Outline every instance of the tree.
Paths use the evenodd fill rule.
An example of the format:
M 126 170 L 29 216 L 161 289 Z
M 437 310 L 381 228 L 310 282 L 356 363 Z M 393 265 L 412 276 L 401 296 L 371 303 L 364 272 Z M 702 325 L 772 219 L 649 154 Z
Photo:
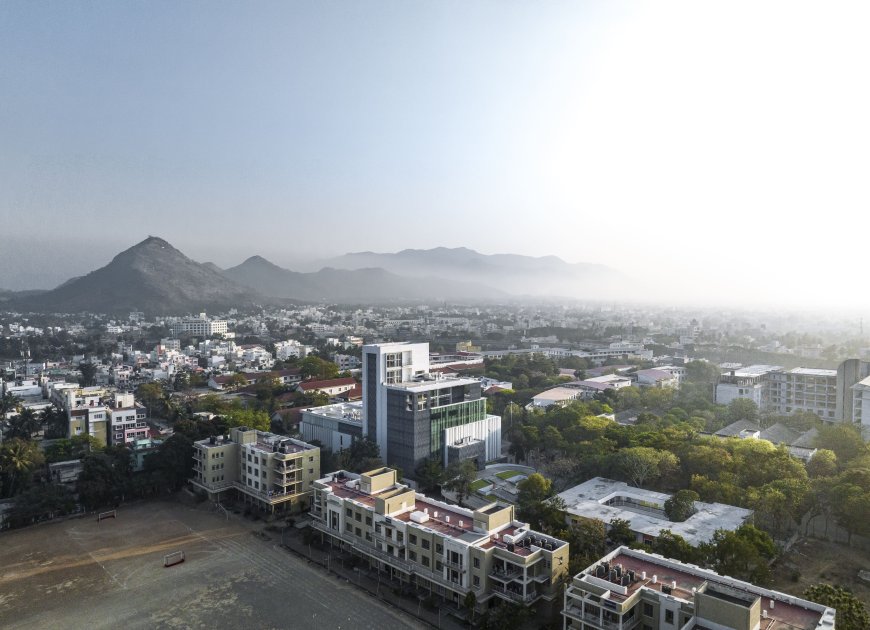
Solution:
M 194 449 L 192 440 L 184 435 L 174 434 L 161 444 L 156 453 L 151 454 L 145 458 L 145 471 L 151 474 L 155 481 L 159 481 L 159 487 L 169 489 L 179 489 L 184 486 L 191 473 L 193 453 Z
M 771 579 L 769 562 L 776 554 L 776 548 L 769 535 L 751 525 L 744 525 L 734 531 L 716 530 L 708 550 L 709 556 L 708 561 L 716 572 L 763 586 L 767 585 Z
M 17 409 L 20 403 L 20 399 L 7 390 L 0 395 L 0 420 L 5 419 L 7 414 L 12 411 Z
M 651 545 L 652 551 L 668 558 L 672 558 L 689 563 L 698 563 L 700 554 L 698 550 L 682 537 L 673 533 L 670 529 L 660 531 L 658 536 L 654 539 Z
M 552 481 L 538 473 L 534 473 L 517 484 L 517 514 L 519 518 L 528 522 L 533 529 L 548 532 L 554 532 L 564 527 L 565 521 L 565 503 L 560 497 L 554 496 Z
M 71 513 L 75 507 L 75 500 L 73 495 L 65 486 L 51 484 L 33 485 L 17 496 L 11 510 L 7 516 L 8 525 L 13 528 L 26 526 L 46 519 L 50 519 L 60 515 Z
M 327 361 L 315 355 L 309 355 L 302 360 L 300 367 L 301 375 L 306 379 L 316 378 L 322 380 L 336 378 L 339 373 L 339 369 L 337 365 L 331 361 Z
M 448 468 L 445 474 L 445 483 L 442 485 L 447 489 L 456 493 L 457 497 L 457 501 L 461 507 L 464 500 L 470 493 L 470 489 L 477 476 L 477 468 L 472 460 L 463 460 L 452 463 Z
M 351 444 L 348 448 L 341 451 L 339 458 L 342 468 L 352 472 L 363 472 L 377 468 L 383 465 L 382 461 L 380 460 L 379 447 L 377 443 L 367 438 L 353 440 Z
M 444 468 L 436 458 L 426 458 L 417 468 L 415 472 L 415 477 L 421 490 L 425 493 L 436 492 L 444 477 Z
M 591 519 L 581 518 L 563 533 L 563 537 L 569 544 L 569 575 L 575 575 L 596 561 L 605 554 L 606 548 L 607 535 L 605 523 L 599 519 Z
M 735 422 L 741 420 L 747 420 L 753 422 L 757 422 L 759 417 L 757 404 L 753 400 L 744 398 L 734 398 L 728 405 L 728 415 L 731 422 Z
M 87 362 L 81 362 L 78 366 L 80 373 L 79 382 L 82 387 L 94 386 L 96 382 L 97 365 L 95 363 Z
M 836 454 L 832 450 L 826 449 L 818 449 L 806 465 L 807 472 L 810 478 L 831 477 L 836 475 L 838 470 L 838 463 Z
M 851 460 L 868 453 L 868 448 L 861 435 L 860 429 L 850 424 L 842 423 L 835 424 L 819 427 L 815 446 L 820 449 L 832 450 L 841 464 L 847 463 Z
M 224 415 L 228 427 L 246 427 L 249 429 L 255 429 L 261 431 L 269 431 L 271 428 L 271 420 L 268 413 L 261 410 L 237 408 L 227 412 Z
M 654 481 L 676 470 L 679 461 L 675 455 L 667 451 L 662 451 L 647 447 L 634 447 L 624 449 L 616 453 L 617 467 L 630 482 L 638 487 L 643 487 L 647 481 Z
M 45 428 L 45 438 L 48 439 L 66 438 L 68 426 L 68 421 L 65 414 L 52 405 L 44 410 L 41 417 L 41 422 Z
M 136 391 L 136 398 L 144 403 L 148 410 L 149 417 L 153 417 L 153 412 L 156 407 L 161 407 L 165 400 L 165 393 L 161 384 L 154 381 L 140 384 Z
M 609 523 L 607 538 L 612 546 L 630 545 L 636 541 L 636 537 L 631 528 L 630 522 L 624 519 L 614 518 Z
M 805 590 L 804 597 L 809 600 L 836 610 L 836 625 L 839 630 L 865 630 L 870 627 L 870 618 L 864 604 L 851 592 L 841 587 L 820 583 L 811 586 Z
M 0 446 L 0 472 L 3 476 L 3 497 L 13 497 L 17 491 L 24 483 L 33 471 L 43 464 L 45 458 L 36 443 L 14 438 L 4 441 Z
M 665 501 L 664 509 L 668 519 L 674 522 L 682 522 L 688 519 L 695 511 L 694 503 L 700 498 L 696 491 L 684 489 L 679 491 Z
M 474 614 L 477 602 L 476 594 L 470 590 L 466 595 L 463 601 L 463 605 L 466 610 L 471 617 L 473 623 Z
M 6 436 L 8 438 L 19 438 L 25 440 L 30 440 L 33 434 L 39 430 L 41 423 L 35 412 L 30 408 L 24 408 L 19 413 L 8 420 L 9 426 Z
M 228 380 L 226 384 L 229 389 L 234 390 L 244 387 L 248 384 L 248 380 L 243 374 L 239 373 L 234 373 Z

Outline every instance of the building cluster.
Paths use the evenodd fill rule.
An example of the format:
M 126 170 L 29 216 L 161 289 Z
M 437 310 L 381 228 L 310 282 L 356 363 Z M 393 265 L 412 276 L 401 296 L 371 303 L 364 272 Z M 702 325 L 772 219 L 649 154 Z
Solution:
M 501 418 L 486 412 L 486 400 L 482 396 L 480 379 L 454 376 L 431 370 L 428 343 L 391 343 L 362 346 L 362 401 L 323 406 L 304 410 L 300 429 L 304 440 L 316 440 L 332 449 L 339 449 L 359 438 L 367 438 L 378 444 L 381 459 L 412 473 L 426 459 L 436 459 L 446 466 L 455 461 L 472 459 L 479 467 L 501 456 Z
M 774 365 L 727 366 L 716 387 L 716 403 L 727 404 L 736 399 L 752 400 L 761 410 L 783 415 L 805 412 L 814 413 L 827 422 L 841 421 L 870 425 L 870 362 L 857 359 L 848 359 L 840 363 L 838 369 L 796 368 L 788 370 Z

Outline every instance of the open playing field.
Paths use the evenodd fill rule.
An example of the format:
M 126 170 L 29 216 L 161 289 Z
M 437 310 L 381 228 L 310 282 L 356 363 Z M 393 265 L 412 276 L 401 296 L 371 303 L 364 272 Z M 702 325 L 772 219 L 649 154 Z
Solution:
M 196 508 L 169 501 L 144 503 L 118 509 L 118 518 L 99 522 L 90 517 L 0 534 L 0 627 L 5 628 L 266 628 L 417 628 L 420 624 L 279 547 L 280 533 L 268 542 L 252 534 L 255 525 L 231 514 L 229 518 L 210 510 L 208 503 Z M 186 561 L 170 568 L 163 567 L 163 556 L 178 549 L 185 551 Z

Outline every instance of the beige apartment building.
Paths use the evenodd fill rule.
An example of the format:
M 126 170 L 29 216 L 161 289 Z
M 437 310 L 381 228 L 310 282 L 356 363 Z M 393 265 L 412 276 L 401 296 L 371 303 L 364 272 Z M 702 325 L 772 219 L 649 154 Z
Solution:
M 835 630 L 835 611 L 822 605 L 721 575 L 711 571 L 643 551 L 620 547 L 574 577 L 564 593 L 563 629 L 579 630 Z
M 302 510 L 308 507 L 314 482 L 320 477 L 320 449 L 305 442 L 276 434 L 240 427 L 231 429 L 229 435 L 215 436 L 194 443 L 194 473 L 190 483 L 196 488 L 207 493 L 209 500 L 219 501 L 223 493 L 233 491 L 239 493 L 245 503 L 253 505 L 266 512 L 271 513 Z
M 456 604 L 461 604 L 469 592 L 474 592 L 479 609 L 485 609 L 500 600 L 528 605 L 535 603 L 558 606 L 561 586 L 568 577 L 568 542 L 531 530 L 526 523 L 516 521 L 513 506 L 494 503 L 477 510 L 466 509 L 429 498 L 398 482 L 396 470 L 382 468 L 362 474 L 337 471 L 315 482 L 311 513 L 314 527 L 325 539 L 367 560 L 371 566 L 390 573 L 392 577 L 437 595 Z

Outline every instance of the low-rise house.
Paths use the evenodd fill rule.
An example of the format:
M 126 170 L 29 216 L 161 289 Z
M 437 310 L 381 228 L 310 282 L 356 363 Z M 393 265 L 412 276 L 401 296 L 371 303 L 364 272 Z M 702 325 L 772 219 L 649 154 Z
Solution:
M 567 520 L 570 525 L 582 519 L 598 519 L 607 524 L 614 519 L 627 520 L 638 543 L 651 543 L 664 529 L 682 537 L 690 544 L 695 546 L 710 541 L 717 529 L 736 530 L 752 517 L 753 512 L 744 508 L 718 503 L 695 502 L 695 512 L 683 522 L 672 522 L 665 513 L 664 504 L 672 495 L 630 486 L 626 483 L 600 477 L 596 477 L 557 495 L 565 501 Z
M 297 391 L 304 393 L 321 393 L 330 397 L 334 397 L 354 389 L 358 385 L 356 380 L 351 377 L 344 377 L 335 379 L 303 381 L 296 386 Z

